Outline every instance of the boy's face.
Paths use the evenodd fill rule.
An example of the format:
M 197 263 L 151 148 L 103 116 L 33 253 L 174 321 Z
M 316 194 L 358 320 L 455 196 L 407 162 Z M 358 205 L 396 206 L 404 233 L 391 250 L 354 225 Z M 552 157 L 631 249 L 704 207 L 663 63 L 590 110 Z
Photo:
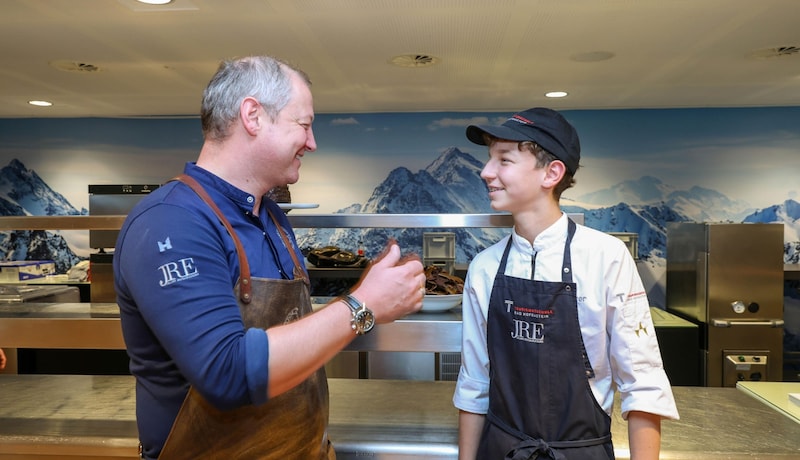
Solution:
M 541 187 L 547 168 L 538 168 L 536 156 L 531 152 L 519 150 L 519 141 L 494 141 L 489 148 L 489 158 L 481 173 L 481 178 L 487 183 L 491 205 L 494 210 L 516 213 L 530 209 L 543 199 L 548 197 L 547 190 Z

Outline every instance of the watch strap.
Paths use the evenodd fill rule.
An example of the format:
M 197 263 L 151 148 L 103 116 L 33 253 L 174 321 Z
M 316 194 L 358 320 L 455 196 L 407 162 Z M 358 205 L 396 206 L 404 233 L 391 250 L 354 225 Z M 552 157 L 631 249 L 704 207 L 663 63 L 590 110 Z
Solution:
M 354 313 L 365 307 L 365 305 L 351 294 L 347 293 L 343 298 L 344 302 L 346 303 L 353 313 Z
M 366 307 L 366 305 L 350 294 L 346 294 L 341 298 L 346 305 L 350 308 L 352 315 L 351 326 L 352 330 L 356 332 L 357 335 L 363 335 L 370 331 L 375 326 L 373 313 Z

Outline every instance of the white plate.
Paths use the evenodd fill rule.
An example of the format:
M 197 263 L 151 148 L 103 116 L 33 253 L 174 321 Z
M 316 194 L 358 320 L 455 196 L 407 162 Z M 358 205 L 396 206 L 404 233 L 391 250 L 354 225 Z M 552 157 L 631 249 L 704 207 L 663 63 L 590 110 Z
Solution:
M 313 203 L 277 203 L 281 209 L 314 209 L 319 207 L 319 204 Z
M 460 304 L 463 296 L 460 293 L 455 295 L 425 295 L 423 301 L 422 312 L 439 312 L 448 310 L 453 308 Z

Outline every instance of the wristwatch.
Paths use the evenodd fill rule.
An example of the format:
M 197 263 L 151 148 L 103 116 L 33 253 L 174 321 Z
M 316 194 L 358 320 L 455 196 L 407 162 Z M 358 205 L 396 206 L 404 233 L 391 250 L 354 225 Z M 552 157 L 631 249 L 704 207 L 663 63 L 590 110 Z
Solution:
M 342 299 L 346 305 L 350 308 L 352 314 L 351 327 L 359 336 L 371 331 L 375 324 L 375 320 L 373 312 L 367 308 L 365 304 L 360 301 L 350 294 L 346 294 Z

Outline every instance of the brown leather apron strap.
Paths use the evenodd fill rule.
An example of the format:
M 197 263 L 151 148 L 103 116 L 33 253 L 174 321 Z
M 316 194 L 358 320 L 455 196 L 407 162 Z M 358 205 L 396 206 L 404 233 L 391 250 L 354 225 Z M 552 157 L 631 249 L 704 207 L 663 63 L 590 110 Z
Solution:
M 310 280 L 305 270 L 303 270 L 294 249 L 282 227 L 273 214 L 271 210 L 267 209 L 267 211 L 271 219 L 277 228 L 278 232 L 282 239 L 287 249 L 290 254 L 294 264 L 294 274 L 295 278 L 302 278 L 308 287 L 310 284 Z
M 171 179 L 179 181 L 189 186 L 204 202 L 208 204 L 215 213 L 220 221 L 226 228 L 229 233 L 233 238 L 239 260 L 240 270 L 240 298 L 243 303 L 250 303 L 252 299 L 251 276 L 248 262 L 241 242 L 229 222 L 202 186 L 193 178 L 185 174 L 181 174 Z

